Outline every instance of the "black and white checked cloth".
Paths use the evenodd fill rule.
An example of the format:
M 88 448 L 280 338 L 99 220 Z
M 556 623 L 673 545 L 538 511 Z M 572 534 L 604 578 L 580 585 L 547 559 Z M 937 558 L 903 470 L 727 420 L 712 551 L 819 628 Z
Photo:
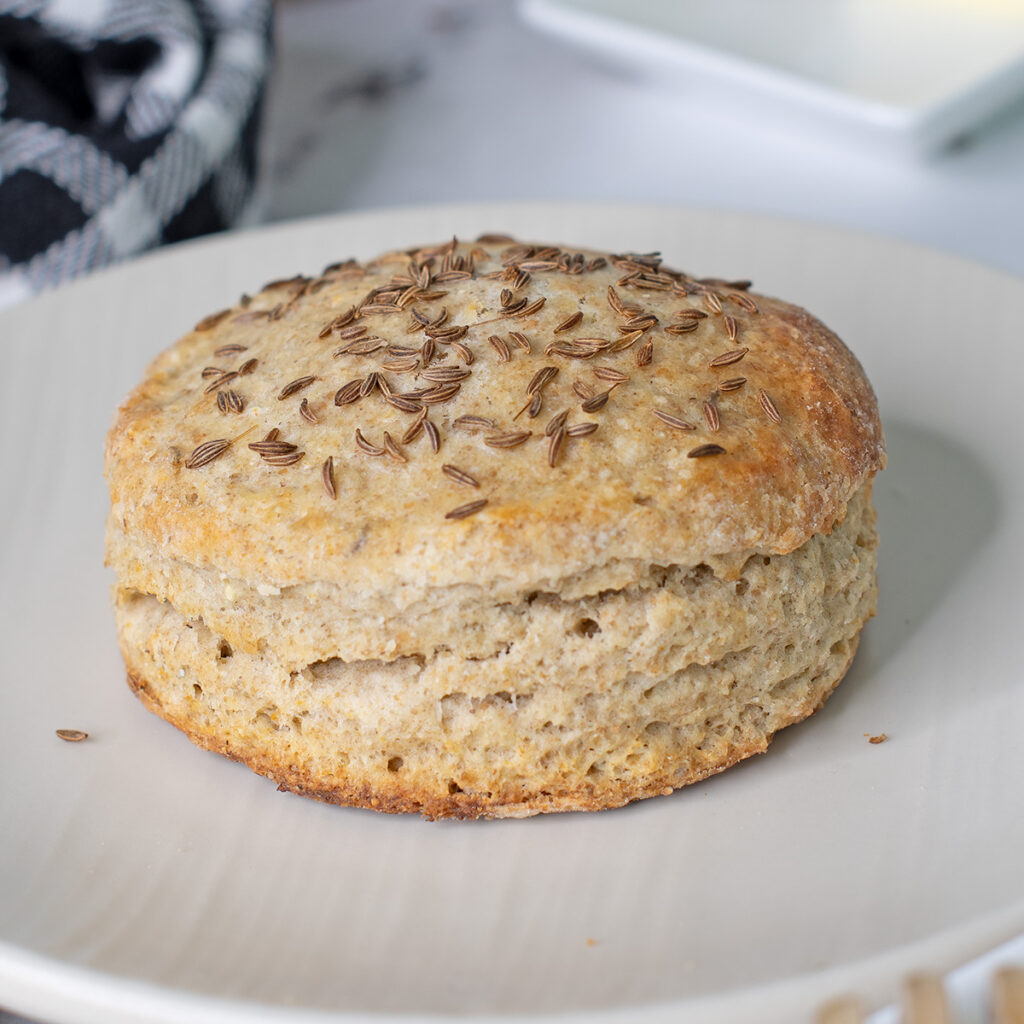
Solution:
M 271 0 L 0 0 L 0 306 L 157 245 L 230 227 L 242 216 L 255 182 L 260 108 L 270 61 Z

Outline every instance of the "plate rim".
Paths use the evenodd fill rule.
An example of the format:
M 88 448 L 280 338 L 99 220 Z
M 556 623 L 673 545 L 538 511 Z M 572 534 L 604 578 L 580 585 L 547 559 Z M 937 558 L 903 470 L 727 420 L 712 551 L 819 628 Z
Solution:
M 454 1024 L 567 1024 L 590 1021 L 600 1024 L 732 1024 L 740 1020 L 756 1020 L 761 1024 L 791 1024 L 795 1016 L 844 993 L 855 993 L 860 999 L 875 999 L 891 986 L 891 978 L 905 976 L 927 964 L 930 971 L 946 973 L 962 965 L 965 933 L 973 950 L 969 960 L 992 951 L 1005 942 L 1024 936 L 1024 899 L 1008 907 L 909 945 L 895 947 L 843 965 L 752 986 L 735 992 L 628 1007 L 533 1014 L 472 1013 L 455 1015 L 323 1010 L 267 1004 L 189 992 L 68 963 L 21 949 L 0 938 L 0 989 L 6 1002 L 2 1009 L 31 1014 L 58 1012 L 50 1024 L 223 1024 Z
M 401 214 L 413 218 L 447 212 L 458 217 L 479 216 L 483 211 L 500 208 L 516 211 L 570 211 L 577 213 L 644 211 L 711 217 L 738 218 L 783 227 L 789 226 L 830 235 L 837 239 L 844 236 L 882 245 L 901 248 L 923 257 L 947 260 L 967 270 L 980 270 L 998 277 L 1008 284 L 1024 284 L 1024 276 L 995 263 L 973 256 L 966 256 L 939 245 L 859 226 L 737 206 L 675 202 L 585 199 L 581 200 L 494 198 L 462 201 L 393 203 L 318 214 L 307 214 L 176 241 L 141 253 L 117 263 L 106 265 L 82 276 L 46 289 L 7 306 L 0 306 L 0 327 L 7 318 L 18 317 L 44 303 L 63 302 L 66 295 L 93 288 L 99 282 L 167 260 L 181 258 L 198 249 L 229 247 L 239 238 L 265 237 L 276 233 L 287 234 L 334 223 Z

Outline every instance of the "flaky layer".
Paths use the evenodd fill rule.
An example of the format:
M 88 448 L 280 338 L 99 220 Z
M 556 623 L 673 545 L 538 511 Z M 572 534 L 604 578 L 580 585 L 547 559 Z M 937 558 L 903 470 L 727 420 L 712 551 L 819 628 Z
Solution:
M 438 607 L 436 624 L 449 623 L 442 643 L 433 626 L 410 638 L 400 654 L 369 660 L 344 660 L 323 632 L 303 650 L 287 615 L 252 655 L 197 617 L 187 618 L 172 605 L 136 591 L 121 591 L 118 607 L 119 632 L 131 678 L 146 704 L 187 733 L 195 742 L 244 761 L 283 786 L 334 802 L 445 816 L 516 816 L 544 811 L 608 807 L 685 785 L 764 748 L 775 731 L 814 712 L 846 670 L 863 624 L 874 611 L 876 534 L 868 487 L 863 488 L 831 535 L 817 535 L 789 555 L 751 555 L 734 578 L 722 579 L 706 567 L 648 566 L 625 589 L 572 600 L 539 594 L 510 609 L 476 594 L 457 619 L 449 606 Z M 356 629 L 363 611 L 336 605 L 336 618 L 347 635 Z
M 829 535 L 819 535 L 788 557 L 742 552 L 714 561 L 715 586 L 703 584 L 712 572 L 637 560 L 596 566 L 571 577 L 533 582 L 527 590 L 515 590 L 508 581 L 490 580 L 436 589 L 411 601 L 407 590 L 396 589 L 374 597 L 325 581 L 262 590 L 248 582 L 176 561 L 111 527 L 107 553 L 123 591 L 153 595 L 189 618 L 201 619 L 236 651 L 269 656 L 281 671 L 294 672 L 315 661 L 392 661 L 403 657 L 473 659 L 511 658 L 523 673 L 537 671 L 528 652 L 558 649 L 583 668 L 608 657 L 629 656 L 636 670 L 656 676 L 723 653 L 738 643 L 755 642 L 773 628 L 785 629 L 787 618 L 803 615 L 820 590 L 843 590 L 874 558 L 874 515 L 868 483 L 852 497 L 844 522 Z M 587 634 L 600 629 L 600 643 L 590 642 Z

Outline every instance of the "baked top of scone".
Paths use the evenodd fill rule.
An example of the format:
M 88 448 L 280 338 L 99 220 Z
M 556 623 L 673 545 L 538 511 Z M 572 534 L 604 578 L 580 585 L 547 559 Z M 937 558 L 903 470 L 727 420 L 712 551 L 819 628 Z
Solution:
M 885 461 L 875 397 L 856 359 L 828 329 L 801 308 L 751 292 L 746 282 L 698 279 L 665 267 L 656 254 L 609 254 L 487 236 L 475 242 L 442 244 L 332 265 L 320 275 L 273 282 L 232 308 L 212 315 L 154 361 L 142 382 L 122 404 L 108 438 L 106 464 L 114 518 L 164 555 L 274 589 L 313 580 L 350 585 L 354 594 L 385 590 L 410 594 L 488 579 L 510 593 L 591 568 L 633 561 L 693 565 L 750 550 L 789 552 L 842 518 L 848 499 Z

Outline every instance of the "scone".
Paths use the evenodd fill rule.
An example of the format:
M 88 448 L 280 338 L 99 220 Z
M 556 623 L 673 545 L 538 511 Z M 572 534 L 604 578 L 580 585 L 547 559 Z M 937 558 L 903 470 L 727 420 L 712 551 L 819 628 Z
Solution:
M 239 760 L 287 789 L 330 802 L 443 818 L 507 817 L 612 807 L 694 783 L 764 749 L 775 732 L 818 710 L 846 671 L 876 600 L 873 476 L 885 462 L 875 397 L 856 359 L 828 329 L 801 308 L 749 292 L 748 282 L 693 277 L 665 267 L 657 254 L 612 255 L 491 235 L 330 265 L 319 276 L 284 279 L 208 318 L 159 357 L 120 409 L 107 441 L 106 472 L 112 498 L 106 557 L 116 573 L 116 622 L 131 684 L 143 702 L 202 746 Z

